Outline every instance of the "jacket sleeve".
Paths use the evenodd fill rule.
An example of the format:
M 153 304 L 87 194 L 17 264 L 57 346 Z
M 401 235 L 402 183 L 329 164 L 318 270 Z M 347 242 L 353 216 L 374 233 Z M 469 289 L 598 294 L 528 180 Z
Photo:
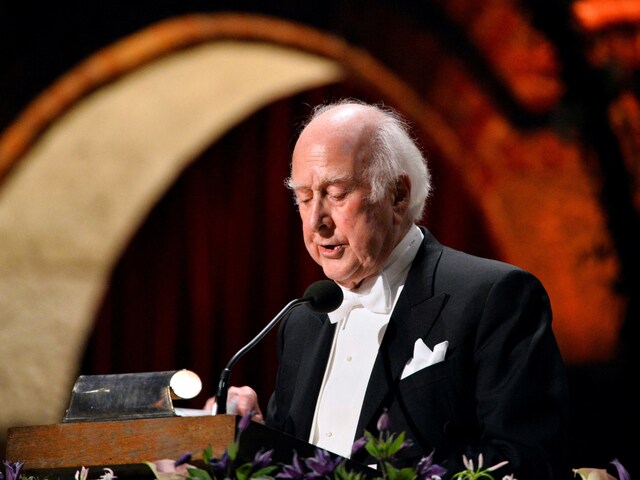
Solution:
M 551 326 L 552 315 L 549 299 L 542 285 L 533 275 L 515 268 L 496 280 L 488 292 L 477 329 L 474 350 L 474 363 L 476 368 L 475 395 L 480 432 L 480 444 L 467 453 L 477 459 L 477 454 L 483 453 L 485 467 L 507 459 L 510 463 L 503 469 L 505 473 L 514 473 L 518 479 L 553 479 L 561 476 L 566 466 L 563 461 L 563 450 L 568 404 L 568 391 L 563 363 Z

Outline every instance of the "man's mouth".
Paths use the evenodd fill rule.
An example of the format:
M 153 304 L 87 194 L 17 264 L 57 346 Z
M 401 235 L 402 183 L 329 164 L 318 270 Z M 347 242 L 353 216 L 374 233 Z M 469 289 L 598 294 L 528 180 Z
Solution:
M 344 248 L 344 244 L 328 244 L 326 245 L 318 245 L 318 249 L 321 255 L 331 258 L 331 257 L 335 257 L 343 253 Z

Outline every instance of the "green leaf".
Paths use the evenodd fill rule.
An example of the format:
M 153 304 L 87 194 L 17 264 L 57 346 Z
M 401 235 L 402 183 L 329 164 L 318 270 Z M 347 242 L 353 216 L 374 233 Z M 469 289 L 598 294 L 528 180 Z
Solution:
M 251 477 L 249 476 L 251 472 L 252 467 L 251 463 L 245 463 L 237 468 L 235 472 L 235 476 L 237 480 L 246 480 Z
M 341 462 L 338 466 L 334 472 L 334 480 L 365 480 L 364 474 L 347 470 L 345 464 Z
M 479 471 L 472 471 L 467 469 L 463 471 L 459 472 L 452 477 L 452 479 L 467 480 L 476 480 L 484 478 L 490 480 L 494 480 L 494 477 L 485 470 Z
M 405 441 L 405 434 L 403 431 L 394 441 L 392 436 L 391 441 L 388 447 L 387 453 L 389 457 L 390 457 L 402 449 L 403 446 Z
M 369 431 L 365 430 L 363 436 L 369 440 L 375 440 L 375 437 Z
M 251 474 L 249 478 L 254 479 L 267 478 L 271 478 L 270 474 L 279 468 L 277 467 L 279 466 L 271 465 L 273 466 L 268 466 L 258 470 L 255 472 Z
M 189 474 L 189 478 L 191 479 L 208 480 L 212 480 L 212 479 L 208 472 L 202 469 L 196 468 L 188 468 L 187 471 Z
M 394 468 L 395 472 L 394 471 L 393 477 L 389 474 L 389 480 L 411 480 L 415 479 L 417 475 L 413 468 L 405 468 L 398 470 Z
M 365 446 L 365 450 L 373 457 L 377 459 L 380 459 L 382 455 L 381 454 L 381 450 L 378 445 L 377 442 L 368 442 Z
M 494 480 L 494 477 L 485 470 L 486 471 L 482 471 L 477 475 L 476 476 L 477 479 L 484 478 L 491 480 Z
M 213 452 L 212 447 L 209 443 L 208 447 L 203 450 L 203 459 L 206 464 L 209 464 L 210 459 L 213 458 Z
M 238 445 L 236 442 L 232 442 L 227 449 L 227 453 L 229 457 L 229 459 L 233 462 L 236 460 L 239 448 L 238 449 Z

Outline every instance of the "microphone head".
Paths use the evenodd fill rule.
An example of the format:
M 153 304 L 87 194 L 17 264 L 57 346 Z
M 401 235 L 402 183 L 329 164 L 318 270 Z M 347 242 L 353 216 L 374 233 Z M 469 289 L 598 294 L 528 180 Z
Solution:
M 332 281 L 328 280 L 320 280 L 310 285 L 305 292 L 303 298 L 307 307 L 314 312 L 323 313 L 328 313 L 335 310 L 342 304 L 343 298 L 343 293 L 340 287 Z

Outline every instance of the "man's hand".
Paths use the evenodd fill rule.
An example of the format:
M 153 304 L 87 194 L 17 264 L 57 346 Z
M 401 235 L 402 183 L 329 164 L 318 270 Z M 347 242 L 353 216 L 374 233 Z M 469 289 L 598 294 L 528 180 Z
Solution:
M 259 423 L 264 423 L 264 419 L 258 401 L 258 397 L 256 393 L 252 388 L 247 386 L 239 387 L 230 386 L 228 392 L 226 409 L 228 414 L 244 416 L 248 414 L 252 413 L 252 420 Z M 204 408 L 206 410 L 213 411 L 215 404 L 215 397 L 211 397 L 207 401 Z

